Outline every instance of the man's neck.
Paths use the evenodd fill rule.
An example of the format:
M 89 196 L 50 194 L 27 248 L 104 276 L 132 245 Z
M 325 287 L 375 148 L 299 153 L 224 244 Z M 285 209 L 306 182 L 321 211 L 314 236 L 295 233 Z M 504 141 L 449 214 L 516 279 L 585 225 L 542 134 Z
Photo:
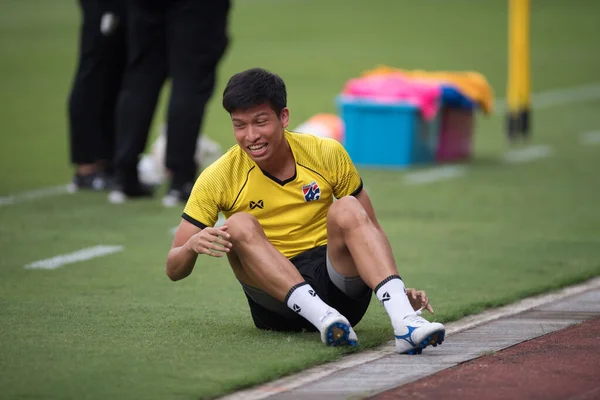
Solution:
M 295 160 L 289 144 L 284 138 L 284 142 L 280 144 L 284 149 L 278 149 L 278 154 L 274 154 L 272 158 L 263 163 L 257 163 L 260 169 L 265 172 L 282 181 L 284 181 L 294 176 L 295 172 Z

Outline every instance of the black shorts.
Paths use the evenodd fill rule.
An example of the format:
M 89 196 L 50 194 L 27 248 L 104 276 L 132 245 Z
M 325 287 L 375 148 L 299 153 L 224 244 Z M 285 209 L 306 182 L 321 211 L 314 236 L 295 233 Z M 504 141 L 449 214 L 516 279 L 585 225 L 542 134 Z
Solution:
M 307 283 L 313 287 L 321 299 L 330 306 L 334 308 L 347 318 L 351 325 L 355 326 L 362 318 L 366 312 L 372 298 L 372 290 L 366 290 L 364 295 L 358 298 L 351 298 L 341 291 L 330 279 L 326 263 L 327 245 L 309 250 L 294 257 L 290 260 L 296 267 Z M 262 329 L 280 331 L 299 331 L 306 330 L 313 331 L 317 330 L 309 321 L 295 313 L 291 312 L 284 315 L 265 308 L 256 302 L 246 293 L 253 320 L 257 328 Z

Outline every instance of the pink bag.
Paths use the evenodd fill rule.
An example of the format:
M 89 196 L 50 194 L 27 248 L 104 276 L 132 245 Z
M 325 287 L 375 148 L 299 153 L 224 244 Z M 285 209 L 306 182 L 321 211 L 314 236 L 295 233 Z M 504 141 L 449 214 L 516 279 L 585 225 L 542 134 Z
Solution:
M 417 106 L 421 112 L 423 119 L 430 120 L 434 119 L 437 113 L 442 90 L 439 84 L 412 79 L 408 79 L 402 75 L 398 74 L 389 74 L 385 75 L 375 75 L 351 79 L 347 82 L 342 93 L 344 96 L 384 103 L 408 103 Z

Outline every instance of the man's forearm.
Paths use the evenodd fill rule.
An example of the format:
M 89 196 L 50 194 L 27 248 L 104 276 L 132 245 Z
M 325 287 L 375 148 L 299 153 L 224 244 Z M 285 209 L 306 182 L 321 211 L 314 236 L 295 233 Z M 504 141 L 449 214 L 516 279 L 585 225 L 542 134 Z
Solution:
M 183 246 L 172 248 L 169 252 L 167 260 L 166 271 L 167 276 L 173 281 L 176 281 L 184 278 L 191 274 L 195 264 L 198 254 L 187 248 L 185 244 Z

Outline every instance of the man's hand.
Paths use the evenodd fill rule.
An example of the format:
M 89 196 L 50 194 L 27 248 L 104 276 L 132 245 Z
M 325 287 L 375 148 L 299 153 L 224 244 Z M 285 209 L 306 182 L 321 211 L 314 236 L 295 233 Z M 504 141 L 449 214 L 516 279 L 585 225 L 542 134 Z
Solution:
M 417 311 L 425 309 L 429 311 L 430 313 L 434 314 L 433 310 L 426 295 L 425 291 L 419 290 L 412 288 L 406 288 L 406 294 L 414 310 Z
M 230 236 L 226 231 L 228 227 L 225 225 L 220 227 L 207 227 L 190 237 L 184 246 L 187 249 L 197 254 L 204 254 L 216 257 L 221 257 L 230 251 L 232 244 L 229 240 Z

